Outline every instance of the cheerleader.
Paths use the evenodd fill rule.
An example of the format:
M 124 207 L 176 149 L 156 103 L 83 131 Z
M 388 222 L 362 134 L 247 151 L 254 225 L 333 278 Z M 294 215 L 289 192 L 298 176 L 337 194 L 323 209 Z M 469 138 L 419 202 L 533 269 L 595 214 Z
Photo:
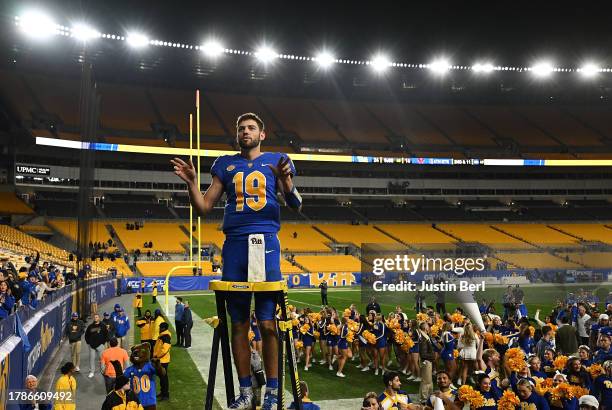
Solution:
M 554 397 L 549 390 L 544 396 L 548 402 L 551 410 L 579 410 L 578 399 L 575 397 L 570 398 L 572 399 Z M 557 387 L 560 383 L 568 383 L 565 375 L 561 373 L 557 373 L 553 378 L 553 387 Z
M 584 368 L 589 367 L 593 364 L 593 360 L 590 357 L 590 349 L 587 345 L 582 345 L 578 347 L 578 352 L 581 364 Z
M 579 358 L 575 357 L 570 357 L 566 365 L 566 370 L 563 372 L 566 374 L 569 384 L 574 385 L 580 386 L 586 388 L 590 390 L 592 382 L 590 374 L 584 369 L 583 369 Z
M 477 350 L 479 343 L 479 339 L 474 331 L 471 323 L 466 323 L 463 334 L 459 339 L 458 346 L 461 349 L 460 356 L 462 360 L 461 377 L 458 383 L 467 383 L 468 374 L 472 375 L 476 368 Z
M 374 366 L 374 362 L 378 360 L 378 354 L 375 343 L 374 346 L 368 342 L 367 345 L 367 351 L 371 359 L 368 365 L 368 368 Z M 376 313 L 374 310 L 370 310 L 366 319 L 367 325 L 367 330 L 373 333 L 374 326 L 376 325 Z
M 250 321 L 250 328 L 254 335 L 252 342 L 254 349 L 259 353 L 260 357 L 264 357 L 262 355 L 262 340 L 260 331 L 258 327 L 255 311 L 252 311 Z
M 412 340 L 414 344 L 413 347 L 410 348 L 408 356 L 410 374 L 407 380 L 410 381 L 420 382 L 421 380 L 420 376 L 419 353 L 419 340 L 418 323 L 415 319 L 411 319 L 409 324 L 409 328 L 408 335 Z
M 340 324 L 338 317 L 337 311 L 335 309 L 328 313 L 328 320 L 326 328 L 327 332 L 326 338 L 327 346 L 327 361 L 329 370 L 333 370 L 333 365 L 339 355 L 338 348 L 338 344 L 339 334 L 333 332 L 334 325 L 337 331 Z
M 520 327 L 519 332 L 518 340 L 519 346 L 527 357 L 532 351 L 534 346 L 533 337 L 531 336 L 531 332 L 529 328 L 529 323 L 522 323 Z
M 308 371 L 311 366 L 311 355 L 313 346 L 315 342 L 314 330 L 314 326 L 308 316 L 303 316 L 303 324 L 300 328 L 301 339 L 303 343 L 305 354 L 305 365 L 304 370 Z
M 376 337 L 376 349 L 378 354 L 374 359 L 375 371 L 375 375 L 379 375 L 379 368 L 383 371 L 384 374 L 388 370 L 384 367 L 387 357 L 387 336 L 388 330 L 383 317 L 380 313 L 376 315 L 376 321 L 373 327 L 373 332 Z
M 526 363 L 518 372 L 512 371 L 509 378 L 511 387 L 514 392 L 517 393 L 518 382 L 523 379 L 526 379 L 532 382 L 533 385 L 535 385 L 535 380 L 531 376 L 529 368 Z
M 481 373 L 478 378 L 477 383 L 477 390 L 481 393 L 484 398 L 484 405 L 478 409 L 481 410 L 497 410 L 497 404 L 502 395 L 502 391 L 496 387 L 491 384 L 491 379 L 487 374 Z
M 393 351 L 395 347 L 395 353 L 397 358 L 398 347 L 395 342 L 395 331 L 390 325 L 397 319 L 395 313 L 391 312 L 388 315 L 386 323 L 388 332 L 387 335 L 387 353 L 386 353 L 388 360 L 386 365 L 387 369 L 392 363 Z M 399 359 L 398 362 L 399 364 Z
M 541 362 L 539 358 L 537 356 L 533 355 L 533 356 L 529 357 L 528 361 L 529 365 L 529 370 L 532 377 L 533 378 L 544 379 L 548 378 L 545 372 L 541 371 Z
M 342 372 L 345 364 L 349 357 L 350 357 L 349 340 L 348 341 L 350 331 L 348 325 L 348 318 L 344 316 L 341 320 L 341 325 L 339 338 L 337 347 L 339 352 L 338 365 L 338 370 L 336 376 L 343 378 L 346 377 Z
M 546 410 L 550 410 L 550 408 L 547 400 L 543 397 L 534 392 L 534 387 L 531 381 L 527 379 L 520 379 L 517 384 L 517 394 L 520 400 L 520 405 L 516 407 L 521 409 Z
M 364 331 L 369 329 L 368 323 L 365 315 L 360 315 L 358 319 L 359 326 L 355 334 L 356 338 L 356 342 L 359 346 L 359 352 L 360 364 L 356 367 L 363 372 L 369 371 L 369 359 L 367 353 L 368 343 L 363 334 Z
M 322 365 L 326 363 L 327 351 L 327 347 L 326 343 L 327 337 L 327 313 L 325 309 L 320 312 L 320 320 L 316 324 L 317 330 L 319 333 L 319 345 L 321 353 L 321 359 L 318 363 Z
M 554 350 L 552 349 L 546 349 L 544 352 L 544 359 L 541 364 L 541 367 L 548 377 L 552 377 L 555 373 L 555 368 L 553 362 L 555 358 L 556 354 Z
M 455 378 L 457 367 L 456 361 L 454 357 L 454 351 L 457 346 L 457 338 L 453 335 L 452 331 L 453 325 L 449 322 L 445 322 L 442 328 L 442 341 L 443 347 L 441 351 L 440 355 L 444 364 L 445 370 L 452 382 Z

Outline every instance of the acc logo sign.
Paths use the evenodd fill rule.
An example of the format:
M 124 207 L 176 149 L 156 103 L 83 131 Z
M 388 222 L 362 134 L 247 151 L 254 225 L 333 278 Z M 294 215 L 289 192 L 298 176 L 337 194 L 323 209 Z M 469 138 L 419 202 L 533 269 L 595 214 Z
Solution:
M 10 356 L 8 353 L 5 358 L 0 363 L 0 410 L 6 410 L 7 394 L 9 388 L 8 381 L 9 383 L 10 365 L 9 367 L 10 360 Z

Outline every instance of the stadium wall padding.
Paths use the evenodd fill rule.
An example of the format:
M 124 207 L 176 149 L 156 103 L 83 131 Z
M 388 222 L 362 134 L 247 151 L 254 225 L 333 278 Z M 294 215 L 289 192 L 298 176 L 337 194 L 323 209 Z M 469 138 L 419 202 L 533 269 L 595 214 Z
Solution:
M 3 340 L 0 346 L 0 410 L 18 409 L 18 406 L 6 404 L 8 390 L 23 389 L 25 377 L 30 374 L 40 377 L 46 365 L 58 351 L 71 315 L 73 301 L 76 291 L 66 291 L 63 295 L 38 309 L 23 322 L 23 327 L 28 336 L 28 340 L 31 348 L 29 352 L 25 352 L 23 342 L 15 330 L 15 319 L 2 321 L 3 327 L 0 331 L 1 335 L 11 330 L 11 336 Z M 95 301 L 99 304 L 103 303 L 116 295 L 116 280 L 111 279 L 88 284 L 86 289 L 89 294 L 91 301 Z M 8 326 L 4 326 L 4 322 L 10 322 Z

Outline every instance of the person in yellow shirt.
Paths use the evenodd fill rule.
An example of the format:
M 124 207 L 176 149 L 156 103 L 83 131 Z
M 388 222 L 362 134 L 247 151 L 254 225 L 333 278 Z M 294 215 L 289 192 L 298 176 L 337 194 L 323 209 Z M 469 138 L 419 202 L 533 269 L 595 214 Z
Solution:
M 165 320 L 161 313 L 161 309 L 156 309 L 155 312 L 154 317 L 153 328 L 151 334 L 151 339 L 155 342 L 158 338 L 160 334 L 160 327 L 161 323 L 165 323 Z
M 135 297 L 133 300 L 133 308 L 136 308 L 138 311 L 138 316 L 139 318 L 142 317 L 141 308 L 142 310 L 143 304 L 142 295 L 139 293 L 138 292 L 135 296 Z
M 158 294 L 158 290 L 157 285 L 158 287 L 157 281 L 153 281 L 152 284 L 152 302 L 153 304 L 157 303 L 157 302 L 156 298 Z
M 54 410 L 76 410 L 76 399 L 77 383 L 73 375 L 76 366 L 71 362 L 66 362 L 61 368 L 62 376 L 58 378 L 55 388 L 59 396 L 58 400 L 54 403 Z
M 140 330 L 140 343 L 148 343 L 150 346 L 150 350 L 152 351 L 154 347 L 153 333 L 154 321 L 151 315 L 151 312 L 148 308 L 145 312 L 144 317 L 140 318 L 136 321 L 136 325 Z
M 164 322 L 159 325 L 160 333 L 154 347 L 152 361 L 158 361 L 165 370 L 165 374 L 159 376 L 160 378 L 161 395 L 159 401 L 169 400 L 169 392 L 168 369 L 171 357 L 170 358 L 171 342 L 171 336 L 168 323 Z

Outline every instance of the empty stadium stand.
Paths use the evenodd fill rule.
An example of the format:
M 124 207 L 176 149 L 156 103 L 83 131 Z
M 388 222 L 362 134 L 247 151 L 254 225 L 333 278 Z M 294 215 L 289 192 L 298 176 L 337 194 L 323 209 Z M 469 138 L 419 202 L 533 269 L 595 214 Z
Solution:
M 125 223 L 112 222 L 112 226 L 118 237 L 128 251 L 132 252 L 137 249 L 146 254 L 147 251 L 160 251 L 166 253 L 184 253 L 185 249 L 184 244 L 189 242 L 189 238 L 180 228 L 177 223 L 153 222 L 146 222 L 143 227 L 137 230 L 128 230 Z M 152 248 L 145 248 L 144 243 L 150 241 L 154 244 Z
M 296 256 L 296 262 L 305 267 L 306 270 L 313 273 L 324 272 L 361 272 L 361 264 L 360 260 L 350 255 L 336 255 L 314 256 L 306 256 Z
M 0 192 L 0 215 L 28 214 L 32 214 L 33 212 L 31 208 L 27 205 L 12 192 Z

